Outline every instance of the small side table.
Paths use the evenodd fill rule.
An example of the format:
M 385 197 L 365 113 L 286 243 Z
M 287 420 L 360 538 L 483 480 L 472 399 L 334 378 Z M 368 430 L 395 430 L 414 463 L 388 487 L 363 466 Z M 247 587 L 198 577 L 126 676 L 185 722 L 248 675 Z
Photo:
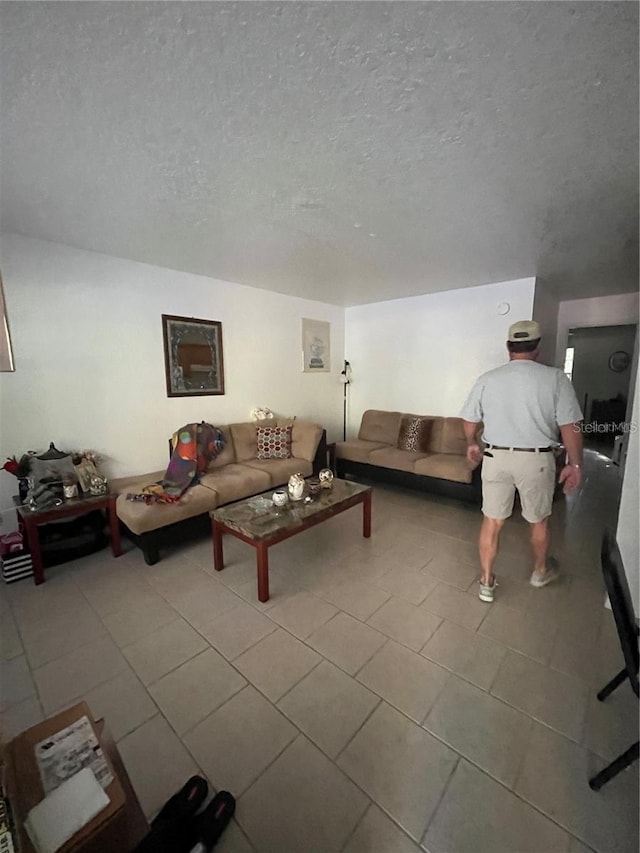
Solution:
M 65 518 L 81 516 L 98 509 L 106 510 L 108 518 L 112 553 L 115 558 L 122 555 L 119 521 L 116 512 L 117 494 L 98 495 L 68 500 L 61 505 L 41 510 L 31 510 L 26 506 L 20 505 L 16 508 L 19 522 L 24 524 L 27 545 L 32 557 L 34 583 L 38 585 L 44 582 L 44 570 L 38 532 L 39 525 Z

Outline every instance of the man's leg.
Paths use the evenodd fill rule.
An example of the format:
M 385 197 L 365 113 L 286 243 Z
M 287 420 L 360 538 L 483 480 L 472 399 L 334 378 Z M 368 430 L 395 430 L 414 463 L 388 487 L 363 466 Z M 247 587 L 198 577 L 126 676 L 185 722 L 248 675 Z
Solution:
M 495 519 L 484 516 L 479 537 L 479 551 L 481 567 L 481 583 L 485 585 L 491 586 L 494 580 L 493 567 L 498 551 L 499 538 L 505 519 Z
M 550 539 L 549 519 L 546 518 L 541 521 L 530 524 L 530 541 L 534 559 L 534 571 L 542 577 L 543 577 L 547 570 L 547 558 L 549 549 Z

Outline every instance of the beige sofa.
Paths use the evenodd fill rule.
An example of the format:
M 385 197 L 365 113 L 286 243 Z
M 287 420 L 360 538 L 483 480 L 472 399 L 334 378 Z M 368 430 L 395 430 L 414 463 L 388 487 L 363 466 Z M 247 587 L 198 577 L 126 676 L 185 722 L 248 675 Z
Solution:
M 481 501 L 480 466 L 473 470 L 466 459 L 466 441 L 463 429 L 463 419 L 455 417 L 442 417 L 376 410 L 368 410 L 363 413 L 358 438 L 336 443 L 335 449 L 337 474 L 341 477 L 351 475 L 380 480 L 429 491 L 476 503 Z M 483 429 L 480 423 L 478 433 Z
M 273 419 L 259 423 L 265 426 L 285 426 L 292 423 L 292 457 L 287 459 L 257 459 L 257 422 L 250 422 L 219 426 L 226 439 L 224 448 L 195 486 L 188 489 L 176 504 L 159 503 L 149 504 L 139 501 L 127 500 L 127 493 L 140 493 L 143 487 L 162 480 L 165 470 L 110 481 L 111 491 L 117 493 L 116 509 L 118 517 L 135 543 L 142 549 L 146 564 L 151 565 L 157 562 L 161 545 L 198 527 L 209 524 L 209 512 L 222 505 L 264 492 L 286 483 L 291 475 L 298 472 L 305 476 L 315 474 L 326 465 L 326 434 L 322 427 L 313 423 L 288 419 Z

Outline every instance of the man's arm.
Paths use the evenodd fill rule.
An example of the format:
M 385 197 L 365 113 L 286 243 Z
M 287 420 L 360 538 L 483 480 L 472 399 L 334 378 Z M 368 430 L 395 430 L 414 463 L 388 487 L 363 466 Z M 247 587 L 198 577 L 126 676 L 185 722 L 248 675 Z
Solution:
M 582 481 L 583 445 L 581 426 L 580 421 L 559 426 L 563 444 L 566 448 L 567 452 L 567 463 L 563 468 L 559 477 L 559 483 L 564 485 L 563 492 L 568 494 L 576 489 Z
M 477 438 L 477 432 L 478 422 L 474 422 L 463 420 L 463 427 L 465 436 L 467 443 L 467 459 L 474 469 L 479 464 L 482 459 L 483 452 L 478 443 Z

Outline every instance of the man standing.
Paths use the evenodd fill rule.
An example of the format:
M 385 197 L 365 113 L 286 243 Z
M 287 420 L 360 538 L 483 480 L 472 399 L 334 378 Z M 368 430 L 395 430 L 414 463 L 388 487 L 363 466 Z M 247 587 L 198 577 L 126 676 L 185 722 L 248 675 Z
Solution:
M 479 598 L 492 603 L 496 584 L 493 568 L 497 554 L 499 538 L 504 522 L 512 513 L 516 488 L 519 493 L 523 516 L 530 525 L 530 538 L 534 561 L 530 583 L 535 587 L 544 587 L 558 577 L 557 570 L 547 564 L 550 535 L 548 520 L 551 514 L 555 482 L 555 456 L 553 450 L 558 444 L 558 430 L 568 457 L 559 478 L 566 494 L 575 490 L 582 481 L 582 436 L 580 426 L 583 417 L 572 385 L 560 369 L 538 364 L 540 328 L 536 321 L 515 322 L 509 329 L 507 345 L 510 360 L 507 364 L 484 374 L 477 380 L 461 412 L 467 444 L 467 458 L 474 466 L 482 462 L 483 521 L 479 538 L 481 573 Z M 484 452 L 478 444 L 477 427 L 481 420 L 484 425 L 483 439 L 487 446 Z

